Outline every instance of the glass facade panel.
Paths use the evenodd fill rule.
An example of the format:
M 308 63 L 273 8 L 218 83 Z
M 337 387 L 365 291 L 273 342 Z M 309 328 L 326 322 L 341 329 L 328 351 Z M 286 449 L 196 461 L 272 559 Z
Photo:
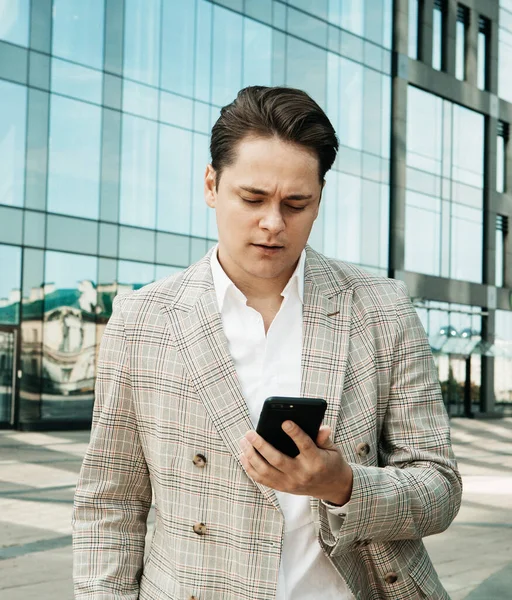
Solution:
M 484 116 L 410 86 L 408 94 L 407 145 L 407 176 L 405 265 L 407 270 L 477 282 L 482 282 L 483 224 L 482 218 L 484 171 Z M 449 203 L 445 209 L 438 201 L 442 198 Z M 436 203 L 427 202 L 428 197 L 436 198 Z
M 409 49 L 408 54 L 410 58 L 417 60 L 418 58 L 418 42 L 419 20 L 419 0 L 409 0 L 409 20 L 408 37 Z
M 268 86 L 272 84 L 272 28 L 254 21 L 250 19 L 244 18 L 244 37 L 243 60 L 243 69 L 242 74 L 244 87 L 248 85 L 263 85 Z
M 488 19 L 480 17 L 479 22 L 478 45 L 477 54 L 478 52 L 477 63 L 477 87 L 482 90 L 487 89 L 488 75 L 487 71 L 488 69 L 488 45 L 490 26 Z
M 188 234 L 190 230 L 191 212 L 191 198 L 190 191 L 192 180 L 192 150 L 193 136 L 192 132 L 169 126 L 161 126 L 159 140 L 159 169 L 158 192 L 158 212 L 157 217 L 158 229 L 176 233 Z
M 124 77 L 150 85 L 157 86 L 159 82 L 160 62 L 160 26 L 161 0 L 125 0 L 124 69 Z
M 340 149 L 327 183 L 309 243 L 325 255 L 353 262 L 374 273 L 388 274 L 390 223 L 391 109 L 392 0 L 222 0 L 113 0 L 30 2 L 26 0 L 0 4 L 0 135 L 0 251 L 0 323 L 21 327 L 20 416 L 27 421 L 90 418 L 96 354 L 115 296 L 179 271 L 204 255 L 218 237 L 215 214 L 204 202 L 203 179 L 209 156 L 210 130 L 223 105 L 232 101 L 240 88 L 249 85 L 287 85 L 304 89 L 325 109 L 339 136 Z M 448 278 L 443 284 L 451 294 L 450 277 L 481 283 L 483 258 L 483 116 L 429 93 L 410 86 L 403 116 L 407 120 L 405 219 L 405 270 Z M 445 396 L 455 412 L 464 377 L 464 359 L 439 356 L 438 363 Z M 512 48 L 511 4 L 502 2 L 499 45 L 500 95 L 508 95 L 507 47 Z M 464 329 L 454 305 L 419 308 L 425 327 Z M 434 68 L 443 69 L 443 1 L 434 0 Z M 490 22 L 479 22 L 478 86 L 488 77 L 481 63 L 488 62 Z M 409 56 L 417 59 L 420 0 L 409 0 Z M 497 189 L 504 192 L 506 136 L 499 134 L 497 153 Z M 502 283 L 505 232 L 496 230 L 496 284 Z M 471 358 L 474 390 L 479 395 L 479 358 Z M 462 31 L 459 23 L 457 75 L 461 78 Z
M 443 45 L 444 39 L 443 16 L 442 8 L 436 3 L 433 13 L 433 44 L 432 67 L 437 70 L 442 70 L 443 66 Z
M 464 80 L 466 76 L 465 72 L 466 54 L 466 26 L 464 20 L 458 20 L 456 24 L 456 75 L 457 79 Z
M 0 244 L 0 263 L 1 267 L 0 288 L 0 325 L 18 325 L 20 316 L 21 288 L 21 262 L 22 252 L 21 247 L 8 245 Z
M 0 39 L 4 40 L 11 43 L 23 46 L 28 46 L 29 36 L 29 12 L 30 0 L 9 0 L 0 3 Z
M 506 124 L 501 124 L 501 131 L 498 132 L 497 138 L 496 161 L 496 191 L 500 193 L 504 193 L 506 188 L 506 152 L 507 140 L 505 131 L 506 129 Z
M 196 2 L 183 2 L 183 0 L 165 0 L 162 5 L 161 73 L 160 86 L 164 89 L 190 97 L 194 96 L 194 51 L 196 7 Z
M 0 80 L 0 203 L 15 206 L 24 206 L 24 196 L 26 131 L 27 89 L 19 85 Z
M 498 93 L 499 97 L 509 102 L 512 102 L 512 87 L 510 84 L 510 74 L 512 71 L 512 6 L 500 0 L 499 27 L 499 49 L 498 72 Z
M 96 346 L 97 268 L 98 258 L 65 253 L 47 251 L 45 263 L 43 345 L 42 362 L 42 373 L 41 418 L 54 420 L 67 419 L 71 413 L 74 419 L 87 421 L 91 417 L 94 393 Z
M 211 101 L 214 105 L 223 106 L 232 101 L 241 87 L 242 75 L 242 49 L 243 17 L 222 7 L 214 6 L 213 15 L 213 20 L 212 69 L 212 78 Z M 226 35 L 227 30 L 230 34 Z
M 156 202 L 157 146 L 157 136 L 158 128 L 157 123 L 125 114 L 123 120 L 121 163 L 120 223 L 150 228 L 155 228 Z
M 105 0 L 62 0 L 53 0 L 52 53 L 59 57 L 98 69 L 103 69 L 104 20 L 105 8 Z
M 495 332 L 496 330 L 495 342 L 496 350 L 494 378 L 494 390 L 497 403 L 512 406 L 512 311 L 497 310 L 495 318 Z
M 94 219 L 98 219 L 99 209 L 100 146 L 101 132 L 101 108 L 53 94 L 51 99 L 50 122 L 48 180 L 48 210 L 55 212 Z
M 102 90 L 103 80 L 102 73 L 96 70 L 55 58 L 51 60 L 51 90 L 56 93 L 97 104 L 101 104 L 102 100 Z

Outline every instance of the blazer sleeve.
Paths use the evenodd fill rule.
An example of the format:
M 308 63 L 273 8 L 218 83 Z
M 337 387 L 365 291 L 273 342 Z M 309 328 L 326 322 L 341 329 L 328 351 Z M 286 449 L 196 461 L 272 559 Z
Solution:
M 461 502 L 462 482 L 451 446 L 449 422 L 442 398 L 438 375 L 422 324 L 409 298 L 405 284 L 397 280 L 396 317 L 396 332 L 388 403 L 378 446 L 379 467 L 353 464 L 353 491 L 344 516 L 335 519 L 327 514 L 327 508 L 320 503 L 320 541 L 329 555 L 333 557 L 361 543 L 421 538 L 444 531 L 457 515 Z M 334 529 L 333 521 L 340 525 Z
M 139 597 L 139 582 L 142 571 L 147 518 L 152 498 L 148 468 L 143 453 L 137 429 L 137 419 L 133 403 L 129 358 L 123 318 L 121 308 L 122 300 L 119 296 L 114 299 L 112 316 L 107 325 L 101 341 L 98 361 L 93 420 L 90 442 L 83 462 L 75 494 L 72 520 L 73 536 L 73 579 L 76 599 L 112 600 L 116 599 L 135 600 Z

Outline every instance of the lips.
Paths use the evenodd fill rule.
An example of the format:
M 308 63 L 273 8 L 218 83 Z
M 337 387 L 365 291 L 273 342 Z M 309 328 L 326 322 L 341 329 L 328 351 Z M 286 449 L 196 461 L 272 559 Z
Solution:
M 279 249 L 284 247 L 285 246 L 278 245 L 260 244 L 253 244 L 253 245 L 265 248 L 274 249 Z

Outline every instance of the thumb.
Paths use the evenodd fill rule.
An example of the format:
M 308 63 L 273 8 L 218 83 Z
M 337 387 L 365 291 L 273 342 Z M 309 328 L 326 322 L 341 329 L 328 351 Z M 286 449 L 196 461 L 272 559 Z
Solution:
M 317 436 L 316 443 L 318 447 L 325 449 L 329 449 L 334 448 L 334 444 L 330 438 L 331 430 L 330 426 L 324 425 L 320 427 L 319 432 Z

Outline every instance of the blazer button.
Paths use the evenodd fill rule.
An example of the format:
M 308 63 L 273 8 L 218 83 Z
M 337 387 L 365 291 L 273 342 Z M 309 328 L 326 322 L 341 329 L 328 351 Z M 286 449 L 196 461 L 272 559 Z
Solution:
M 390 572 L 385 575 L 384 579 L 387 584 L 393 584 L 398 580 L 398 576 L 396 572 Z
M 361 443 L 356 446 L 356 451 L 358 455 L 362 457 L 366 457 L 370 452 L 370 447 L 368 443 Z
M 196 523 L 195 525 L 194 523 L 193 530 L 194 532 L 199 535 L 204 535 L 206 532 L 206 525 L 203 523 Z
M 193 459 L 193 463 L 196 467 L 203 468 L 206 466 L 206 461 L 207 463 L 206 457 L 202 454 L 196 454 Z

